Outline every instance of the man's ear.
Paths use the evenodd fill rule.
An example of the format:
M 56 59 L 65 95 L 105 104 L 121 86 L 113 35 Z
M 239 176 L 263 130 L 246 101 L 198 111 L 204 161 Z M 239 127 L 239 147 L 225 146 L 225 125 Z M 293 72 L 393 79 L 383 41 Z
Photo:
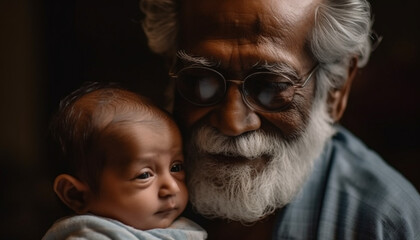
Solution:
M 75 212 L 79 214 L 86 213 L 88 210 L 88 195 L 90 190 L 87 184 L 84 183 L 72 176 L 67 174 L 61 174 L 55 178 L 54 185 L 53 187 L 55 192 L 62 201 L 65 204 Z
M 348 97 L 350 92 L 352 82 L 357 72 L 357 58 L 353 58 L 350 63 L 348 71 L 348 76 L 342 87 L 338 89 L 332 89 L 329 93 L 327 101 L 328 107 L 328 111 L 330 115 L 332 120 L 335 122 L 339 121 L 343 114 L 346 108 L 347 104 Z

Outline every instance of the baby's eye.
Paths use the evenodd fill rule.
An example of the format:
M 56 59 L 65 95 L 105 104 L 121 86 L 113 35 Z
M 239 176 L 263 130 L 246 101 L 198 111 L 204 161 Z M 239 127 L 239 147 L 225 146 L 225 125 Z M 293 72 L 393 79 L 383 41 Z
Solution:
M 145 173 L 141 173 L 141 174 L 137 176 L 137 179 L 146 179 L 152 177 L 152 174 L 149 172 L 143 172 Z
M 184 170 L 183 164 L 181 163 L 175 163 L 177 164 L 173 164 L 171 167 L 170 171 L 173 172 L 180 172 Z

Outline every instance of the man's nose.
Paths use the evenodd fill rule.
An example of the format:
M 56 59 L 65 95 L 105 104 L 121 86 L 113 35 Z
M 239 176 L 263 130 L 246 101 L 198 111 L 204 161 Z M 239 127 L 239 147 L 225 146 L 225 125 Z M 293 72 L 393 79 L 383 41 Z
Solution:
M 261 122 L 260 117 L 251 109 L 244 103 L 240 89 L 240 85 L 235 82 L 230 82 L 229 86 L 227 90 L 226 95 L 223 101 L 213 111 L 210 117 L 210 124 L 214 127 L 218 129 L 222 134 L 229 136 L 237 136 L 250 131 L 256 130 L 260 128 Z
M 160 198 L 161 197 L 163 198 L 172 196 L 180 192 L 180 189 L 176 180 L 172 177 L 170 173 L 166 173 L 168 174 L 161 175 L 159 193 L 158 192 Z

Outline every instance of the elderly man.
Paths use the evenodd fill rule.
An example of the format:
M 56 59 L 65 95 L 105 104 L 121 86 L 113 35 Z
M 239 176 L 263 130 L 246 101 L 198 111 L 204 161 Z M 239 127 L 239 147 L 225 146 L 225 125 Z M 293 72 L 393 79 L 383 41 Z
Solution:
M 336 124 L 345 109 L 352 80 L 358 68 L 365 65 L 371 52 L 371 24 L 370 5 L 363 0 L 142 0 L 141 7 L 145 14 L 144 27 L 151 49 L 167 58 L 171 65 L 170 74 L 177 89 L 175 97 L 174 113 L 183 130 L 187 143 L 190 197 L 193 209 L 204 217 L 195 219 L 209 232 L 209 239 L 420 239 L 420 196 L 410 184 L 345 129 Z

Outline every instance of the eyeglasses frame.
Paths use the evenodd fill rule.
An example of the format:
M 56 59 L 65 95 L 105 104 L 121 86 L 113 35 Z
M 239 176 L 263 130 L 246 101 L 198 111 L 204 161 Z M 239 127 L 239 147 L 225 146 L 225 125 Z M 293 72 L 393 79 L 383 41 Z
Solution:
M 208 70 L 220 76 L 224 81 L 224 91 L 223 96 L 227 95 L 226 94 L 227 88 L 227 82 L 232 82 L 238 84 L 236 85 L 241 85 L 239 89 L 240 89 L 242 99 L 247 106 L 248 107 L 253 110 L 261 112 L 278 112 L 282 111 L 286 107 L 290 105 L 288 104 L 279 109 L 273 110 L 268 110 L 262 107 L 255 104 L 252 104 L 247 100 L 246 93 L 244 86 L 245 81 L 250 77 L 259 74 L 271 74 L 281 76 L 282 74 L 266 71 L 262 71 L 254 72 L 248 75 L 241 80 L 234 80 L 228 79 L 221 73 L 215 69 L 209 67 L 203 66 L 190 65 L 180 69 L 180 70 L 175 73 L 171 71 L 169 72 L 169 76 L 174 79 L 178 79 L 178 74 L 183 71 L 189 69 L 203 69 Z M 308 73 L 302 76 L 307 75 L 306 79 L 301 83 L 295 83 L 290 79 L 286 77 L 284 78 L 289 80 L 292 85 L 295 89 L 300 88 L 304 88 L 314 74 L 319 68 L 320 64 L 316 64 Z M 179 91 L 177 86 L 178 93 L 186 100 L 192 104 L 199 107 L 208 107 L 213 106 L 219 103 L 223 98 L 215 102 L 208 104 L 202 104 L 196 103 L 190 100 L 186 97 Z M 299 78 L 298 81 L 300 80 L 303 78 Z M 294 97 L 294 93 L 293 95 L 292 99 Z

